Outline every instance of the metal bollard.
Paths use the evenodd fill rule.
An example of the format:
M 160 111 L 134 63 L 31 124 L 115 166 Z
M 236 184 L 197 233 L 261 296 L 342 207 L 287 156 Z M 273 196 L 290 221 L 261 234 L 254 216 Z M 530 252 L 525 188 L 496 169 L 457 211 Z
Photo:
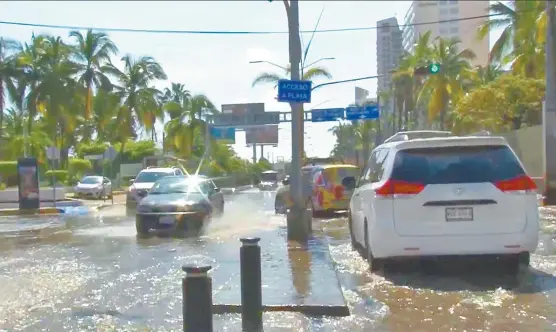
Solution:
M 241 284 L 242 323 L 243 331 L 254 332 L 262 331 L 263 327 L 262 320 L 262 315 L 263 311 L 262 302 L 261 269 L 261 252 L 259 244 L 260 238 L 254 237 L 239 239 L 242 243 L 240 250 Z
M 186 265 L 181 268 L 186 272 L 186 276 L 182 280 L 183 306 L 183 332 L 213 332 L 212 309 L 212 283 L 211 278 L 207 275 L 212 266 L 205 266 Z

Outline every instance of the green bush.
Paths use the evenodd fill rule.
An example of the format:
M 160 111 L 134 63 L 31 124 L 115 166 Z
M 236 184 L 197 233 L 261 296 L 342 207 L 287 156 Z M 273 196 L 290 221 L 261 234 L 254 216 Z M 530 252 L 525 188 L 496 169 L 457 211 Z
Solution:
M 80 144 L 77 148 L 77 155 L 81 158 L 82 158 L 87 155 L 99 155 L 104 153 L 108 146 L 108 144 L 103 142 L 93 142 L 95 143 L 85 144 Z
M 73 158 L 69 160 L 69 172 L 72 174 L 81 176 L 92 169 L 92 165 L 91 161 L 86 159 Z
M 53 180 L 55 179 L 57 183 L 61 183 L 65 184 L 68 178 L 68 171 L 64 170 L 50 170 L 45 172 L 45 176 L 47 180 L 48 180 L 50 185 L 53 185 Z
M 0 190 L 5 190 L 7 187 L 5 183 L 0 182 Z
M 0 173 L 1 181 L 7 186 L 12 186 L 17 185 L 17 161 L 0 161 Z

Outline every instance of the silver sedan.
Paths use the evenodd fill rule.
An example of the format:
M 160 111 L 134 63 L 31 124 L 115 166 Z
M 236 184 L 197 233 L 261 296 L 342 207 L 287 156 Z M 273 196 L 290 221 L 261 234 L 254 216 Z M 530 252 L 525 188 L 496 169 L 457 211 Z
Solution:
M 76 196 L 97 198 L 99 199 L 104 197 L 110 195 L 111 191 L 111 182 L 108 178 L 100 176 L 85 176 L 82 180 L 78 182 L 74 189 Z

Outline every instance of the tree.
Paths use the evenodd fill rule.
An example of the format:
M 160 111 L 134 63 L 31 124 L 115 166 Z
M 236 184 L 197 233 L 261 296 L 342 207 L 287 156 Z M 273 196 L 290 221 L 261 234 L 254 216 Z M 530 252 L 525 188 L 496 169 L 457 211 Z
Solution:
M 155 128 L 152 114 L 153 108 L 156 104 L 156 99 L 160 92 L 151 85 L 155 82 L 153 81 L 167 79 L 166 74 L 158 62 L 154 58 L 146 56 L 135 58 L 130 55 L 126 55 L 121 59 L 124 63 L 124 68 L 122 72 L 112 64 L 105 69 L 119 80 L 119 85 L 114 84 L 115 90 L 119 93 L 122 100 L 122 104 L 126 106 L 118 116 L 118 123 L 126 123 L 128 128 L 126 128 L 128 137 L 136 138 L 137 136 L 135 129 L 144 124 L 149 129 Z
M 475 55 L 470 49 L 458 50 L 460 40 L 456 38 L 448 39 L 437 38 L 432 50 L 431 60 L 439 64 L 442 69 L 439 73 L 426 76 L 421 90 L 418 97 L 418 102 L 424 98 L 430 98 L 428 104 L 428 111 L 429 119 L 439 118 L 440 129 L 444 130 L 446 126 L 446 117 L 450 103 L 457 103 L 457 100 L 463 96 L 464 92 L 465 80 L 471 80 L 472 74 L 472 68 L 469 60 L 475 59 Z
M 266 72 L 258 75 L 254 80 L 252 84 L 253 87 L 262 84 L 273 84 L 276 89 L 278 81 L 282 79 L 289 79 L 291 71 L 291 67 L 289 64 L 285 69 L 284 74 L 270 73 Z M 331 80 L 332 76 L 324 67 L 311 67 L 301 75 L 302 80 L 313 80 L 324 77 Z
M 93 99 L 94 92 L 93 88 L 101 88 L 107 90 L 112 90 L 112 85 L 109 79 L 104 72 L 105 67 L 110 61 L 110 56 L 117 54 L 118 50 L 116 46 L 105 33 L 94 33 L 90 28 L 84 37 L 80 31 L 74 31 L 70 32 L 70 36 L 77 40 L 77 44 L 73 53 L 73 57 L 77 66 L 77 81 L 84 87 L 86 95 L 86 100 L 84 112 L 84 119 L 88 120 L 92 117 Z M 85 121 L 83 137 L 87 140 L 90 139 L 90 133 Z
M 519 75 L 502 75 L 490 83 L 471 92 L 460 100 L 454 111 L 454 130 L 460 133 L 487 130 L 495 132 L 502 132 L 519 129 L 523 126 L 539 125 L 542 120 L 542 104 L 545 86 L 543 80 L 527 78 Z
M 504 26 L 503 32 L 492 47 L 489 58 L 492 63 L 503 65 L 511 63 L 514 73 L 520 74 L 530 77 L 535 77 L 543 72 L 544 68 L 544 51 L 546 18 L 544 13 L 545 1 L 535 0 L 528 1 L 512 1 L 508 3 L 498 2 L 490 6 L 491 13 L 503 17 L 491 18 L 479 27 L 478 32 L 479 38 L 485 38 L 493 30 Z
M 13 60 L 12 53 L 18 46 L 15 41 L 5 39 L 0 36 L 0 139 L 3 138 L 2 132 L 3 128 L 4 113 L 5 101 L 5 88 L 7 84 L 10 84 L 11 79 L 16 75 L 15 70 L 15 64 Z

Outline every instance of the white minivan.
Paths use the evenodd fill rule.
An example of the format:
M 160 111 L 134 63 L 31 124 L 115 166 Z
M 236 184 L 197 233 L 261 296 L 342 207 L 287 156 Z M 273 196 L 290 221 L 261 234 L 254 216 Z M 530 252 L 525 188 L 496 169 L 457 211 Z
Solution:
M 353 246 L 363 250 L 372 271 L 378 270 L 386 260 L 403 257 L 457 256 L 466 255 L 490 255 L 507 259 L 509 273 L 517 273 L 521 264 L 528 265 L 530 253 L 535 251 L 538 243 L 539 217 L 535 183 L 526 173 L 523 166 L 504 138 L 488 136 L 449 136 L 440 131 L 436 138 L 433 131 L 423 135 L 418 132 L 404 132 L 393 136 L 385 143 L 374 149 L 359 179 L 349 178 L 344 179 L 344 185 L 354 189 L 349 208 L 349 226 Z

